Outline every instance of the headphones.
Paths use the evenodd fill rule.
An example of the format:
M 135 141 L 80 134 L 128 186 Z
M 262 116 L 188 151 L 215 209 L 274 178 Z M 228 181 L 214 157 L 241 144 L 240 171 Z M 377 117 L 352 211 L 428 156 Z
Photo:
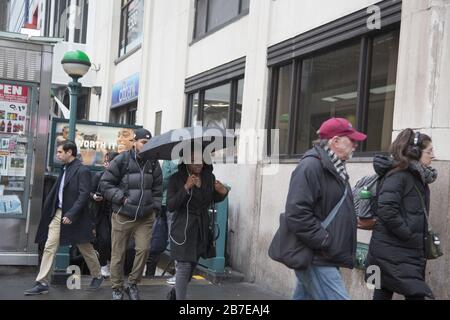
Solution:
M 421 134 L 418 130 L 414 135 L 412 147 L 410 149 L 411 154 L 419 159 L 420 159 L 422 155 L 422 151 L 420 148 L 420 136 Z

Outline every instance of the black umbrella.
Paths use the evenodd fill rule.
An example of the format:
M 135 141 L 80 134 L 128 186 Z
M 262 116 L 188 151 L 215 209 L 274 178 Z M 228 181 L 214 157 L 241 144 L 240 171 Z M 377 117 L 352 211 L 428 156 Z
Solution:
M 211 152 L 234 146 L 235 140 L 235 135 L 226 130 L 218 128 L 192 127 L 186 127 L 188 128 L 175 129 L 155 137 L 151 138 L 149 142 L 145 144 L 143 149 L 140 153 L 140 156 L 145 159 L 160 160 L 174 160 L 180 158 L 185 150 L 190 150 L 190 147 L 194 144 L 202 144 L 202 149 Z

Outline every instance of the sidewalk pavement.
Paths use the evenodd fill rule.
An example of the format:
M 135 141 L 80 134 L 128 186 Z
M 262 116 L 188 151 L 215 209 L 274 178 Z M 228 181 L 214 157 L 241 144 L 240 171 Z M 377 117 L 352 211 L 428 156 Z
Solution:
M 105 280 L 100 288 L 95 291 L 87 291 L 91 278 L 83 275 L 81 282 L 81 290 L 69 290 L 65 285 L 52 285 L 48 294 L 37 296 L 27 297 L 23 295 L 24 290 L 31 288 L 34 285 L 37 272 L 37 268 L 24 268 L 6 267 L 4 266 L 0 268 L 0 280 L 3 290 L 0 290 L 0 300 L 111 300 L 111 289 L 109 280 Z M 243 282 L 239 282 L 216 284 L 210 282 L 201 276 L 195 276 L 188 288 L 188 293 L 187 298 L 190 300 L 284 300 L 286 298 L 278 294 L 261 288 L 253 284 Z M 172 286 L 165 281 L 172 276 L 168 275 L 163 277 L 144 278 L 139 286 L 141 299 L 144 300 L 165 300 L 168 293 Z M 125 299 L 129 298 L 125 294 Z

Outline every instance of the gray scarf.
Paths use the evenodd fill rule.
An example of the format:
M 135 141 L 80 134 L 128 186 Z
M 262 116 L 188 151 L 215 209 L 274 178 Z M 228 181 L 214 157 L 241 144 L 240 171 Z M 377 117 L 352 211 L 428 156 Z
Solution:
M 414 161 L 410 163 L 413 167 L 415 169 L 420 173 L 422 180 L 424 183 L 429 184 L 434 183 L 437 178 L 438 174 L 436 169 L 435 169 L 430 166 L 425 166 L 416 161 Z

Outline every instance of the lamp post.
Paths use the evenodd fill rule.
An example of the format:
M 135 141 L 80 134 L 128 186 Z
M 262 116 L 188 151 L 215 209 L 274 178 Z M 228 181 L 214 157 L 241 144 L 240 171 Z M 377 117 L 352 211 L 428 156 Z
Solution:
M 78 81 L 78 79 L 84 76 L 89 71 L 91 64 L 89 57 L 82 51 L 77 50 L 68 52 L 65 54 L 61 62 L 64 70 L 73 80 L 68 84 L 70 96 L 70 108 L 69 131 L 69 140 L 75 142 L 77 107 L 77 98 L 80 93 L 82 85 Z M 55 269 L 52 278 L 52 284 L 67 284 L 67 279 L 69 275 L 67 271 L 70 261 L 70 246 L 60 246 L 56 254 Z
M 80 93 L 81 89 L 81 83 L 78 82 L 78 79 L 84 76 L 89 70 L 91 66 L 90 60 L 86 53 L 77 49 L 76 51 L 70 51 L 65 54 L 61 62 L 62 65 L 65 72 L 72 78 L 72 82 L 68 84 L 70 96 L 70 108 L 69 131 L 69 140 L 75 141 L 75 135 L 77 108 L 77 98 Z

